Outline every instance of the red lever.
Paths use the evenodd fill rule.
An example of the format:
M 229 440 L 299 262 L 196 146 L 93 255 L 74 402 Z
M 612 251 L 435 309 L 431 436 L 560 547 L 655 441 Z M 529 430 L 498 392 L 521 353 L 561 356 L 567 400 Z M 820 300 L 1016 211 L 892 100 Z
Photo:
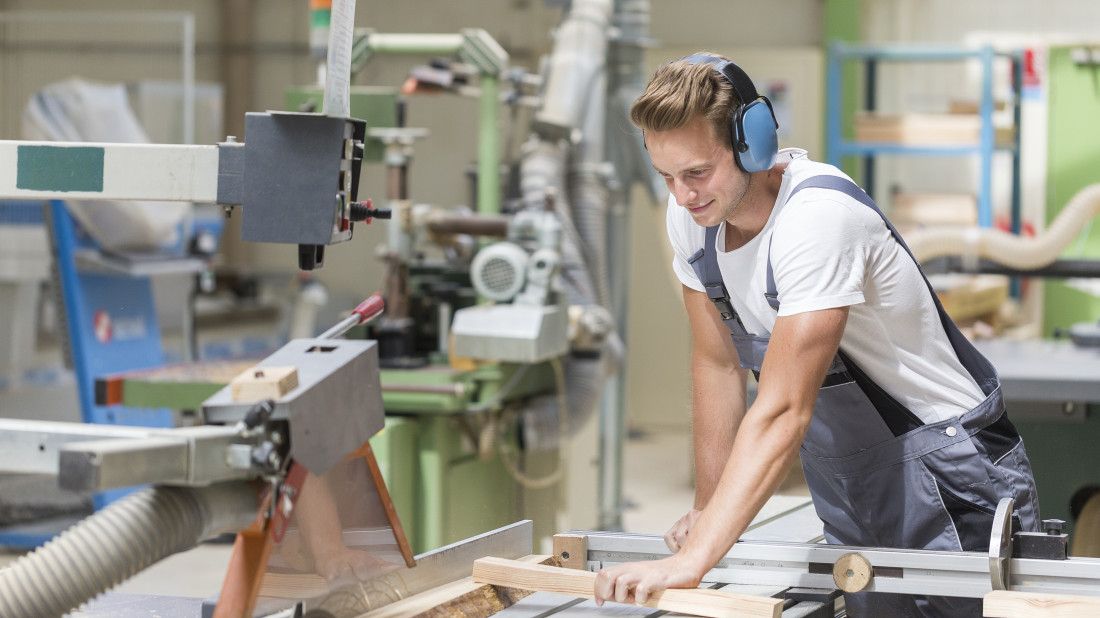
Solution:
M 382 295 L 376 293 L 365 300 L 356 307 L 352 313 L 360 315 L 360 319 L 358 323 L 362 324 L 373 319 L 381 314 L 384 310 L 385 306 Z

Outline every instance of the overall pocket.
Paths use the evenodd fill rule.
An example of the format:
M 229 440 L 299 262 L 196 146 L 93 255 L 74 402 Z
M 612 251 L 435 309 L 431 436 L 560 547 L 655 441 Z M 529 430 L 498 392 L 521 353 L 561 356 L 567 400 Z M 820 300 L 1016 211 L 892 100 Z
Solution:
M 803 448 L 812 455 L 823 458 L 843 458 L 863 451 L 894 438 L 893 434 L 855 381 L 850 381 L 841 384 L 823 387 L 819 390 L 811 423 L 803 443 Z
M 966 551 L 988 551 L 995 510 L 1000 499 L 1009 490 L 1003 476 L 990 477 L 990 462 L 976 447 L 972 439 L 957 442 L 922 455 L 921 461 L 936 485 L 936 490 L 943 509 L 947 512 L 959 541 L 959 549 Z

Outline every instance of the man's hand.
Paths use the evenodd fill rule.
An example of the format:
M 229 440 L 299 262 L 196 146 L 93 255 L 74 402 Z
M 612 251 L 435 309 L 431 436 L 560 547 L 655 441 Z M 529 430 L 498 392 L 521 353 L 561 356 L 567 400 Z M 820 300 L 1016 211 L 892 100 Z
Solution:
M 703 573 L 697 573 L 682 555 L 677 554 L 661 560 L 621 564 L 612 568 L 601 570 L 596 577 L 594 592 L 596 604 L 600 607 L 606 601 L 644 604 L 652 594 L 670 588 L 696 588 L 700 583 Z
M 697 509 L 692 509 L 682 517 L 665 533 L 664 538 L 666 544 L 672 552 L 678 552 L 685 542 L 689 533 L 702 511 Z
M 318 574 L 323 576 L 330 584 L 345 576 L 352 576 L 359 580 L 364 581 L 402 567 L 403 565 L 390 562 L 377 558 L 362 550 L 344 548 L 330 555 L 315 560 L 315 568 Z

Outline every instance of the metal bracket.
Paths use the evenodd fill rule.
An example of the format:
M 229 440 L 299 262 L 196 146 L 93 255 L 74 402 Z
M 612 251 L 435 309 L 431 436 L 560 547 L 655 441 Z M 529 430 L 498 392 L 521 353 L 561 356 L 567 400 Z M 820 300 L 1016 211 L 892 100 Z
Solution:
M 463 42 L 460 56 L 466 61 L 476 66 L 483 75 L 499 75 L 508 69 L 509 62 L 509 55 L 491 35 L 485 29 L 462 29 Z

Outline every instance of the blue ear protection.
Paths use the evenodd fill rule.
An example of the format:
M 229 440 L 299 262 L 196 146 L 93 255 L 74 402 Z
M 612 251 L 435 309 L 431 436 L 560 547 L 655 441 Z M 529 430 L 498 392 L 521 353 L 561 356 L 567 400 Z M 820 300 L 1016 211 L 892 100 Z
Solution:
M 735 163 L 742 169 L 750 173 L 768 170 L 773 166 L 778 150 L 777 132 L 778 126 L 771 103 L 765 96 L 759 94 L 748 75 L 734 63 L 716 57 L 696 54 L 681 59 L 691 64 L 705 63 L 714 65 L 715 70 L 729 82 L 741 102 L 740 106 L 735 110 L 731 119 L 731 129 Z

